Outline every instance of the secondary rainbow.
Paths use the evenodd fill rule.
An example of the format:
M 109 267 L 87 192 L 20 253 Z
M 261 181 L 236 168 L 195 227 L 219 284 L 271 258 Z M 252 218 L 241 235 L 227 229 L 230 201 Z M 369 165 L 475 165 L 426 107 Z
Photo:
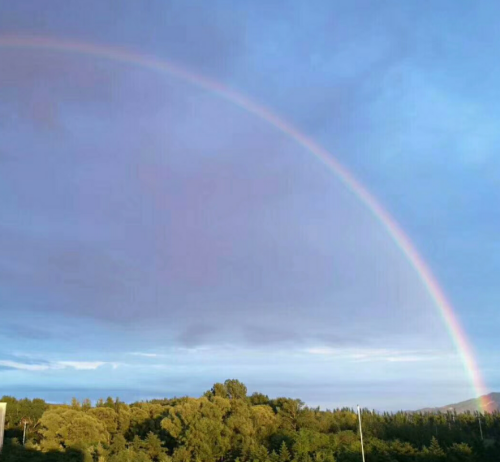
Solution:
M 293 126 L 260 104 L 218 82 L 190 71 L 173 63 L 156 57 L 111 46 L 36 36 L 0 35 L 0 49 L 34 49 L 86 55 L 105 59 L 129 65 L 133 65 L 170 75 L 212 92 L 267 122 L 302 146 L 332 171 L 336 176 L 367 208 L 386 230 L 413 267 L 437 306 L 478 397 L 486 395 L 487 389 L 477 364 L 473 350 L 451 304 L 425 261 L 419 254 L 411 241 L 391 215 L 387 212 L 373 195 L 334 157 L 326 150 Z M 488 411 L 488 399 L 481 399 L 480 410 Z

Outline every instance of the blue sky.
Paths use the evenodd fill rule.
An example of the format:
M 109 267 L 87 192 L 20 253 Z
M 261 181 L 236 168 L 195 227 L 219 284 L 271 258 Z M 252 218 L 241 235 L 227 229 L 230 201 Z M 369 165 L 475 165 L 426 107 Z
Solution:
M 378 409 L 409 409 L 470 399 L 474 392 L 439 313 L 409 262 L 363 205 L 316 158 L 272 126 L 215 95 L 173 77 L 93 57 L 49 51 L 0 49 L 0 284 L 0 394 L 40 396 L 53 401 L 112 395 L 128 400 L 185 394 L 199 395 L 216 381 L 234 377 L 272 396 L 293 396 L 323 407 L 361 404 Z M 443 1 L 430 8 L 420 2 L 120 2 L 1 2 L 0 34 L 34 35 L 118 46 L 171 61 L 240 92 L 270 108 L 328 150 L 374 194 L 409 235 L 446 291 L 469 337 L 489 388 L 498 391 L 500 379 L 494 361 L 497 346 L 500 202 L 499 114 L 500 40 L 495 30 L 499 7 L 485 3 Z

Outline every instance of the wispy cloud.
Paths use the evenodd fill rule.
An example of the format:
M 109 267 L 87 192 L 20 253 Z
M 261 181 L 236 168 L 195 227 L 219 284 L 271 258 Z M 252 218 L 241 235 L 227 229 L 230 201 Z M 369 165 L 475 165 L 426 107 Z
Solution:
M 101 367 L 109 366 L 115 369 L 119 367 L 121 363 L 102 361 L 51 361 L 26 359 L 21 357 L 14 359 L 8 359 L 0 360 L 0 367 L 4 370 L 40 371 L 68 369 L 83 370 L 95 370 Z
M 106 365 L 110 365 L 114 368 L 117 368 L 119 364 L 117 363 L 98 361 L 60 361 L 55 364 L 63 367 L 68 367 L 73 368 L 77 370 L 94 370 Z
M 0 360 L 0 366 L 6 370 L 14 370 L 37 371 L 42 371 L 47 370 L 52 368 L 50 364 L 33 364 L 15 361 L 7 360 Z
M 332 355 L 336 353 L 336 349 L 328 347 L 318 347 L 314 348 L 310 348 L 305 350 L 307 354 L 308 353 L 314 355 Z
M 312 355 L 331 357 L 359 362 L 366 361 L 405 362 L 410 362 L 431 361 L 445 358 L 450 356 L 450 352 L 446 351 L 410 350 L 382 349 L 339 349 L 328 347 L 314 347 L 304 350 L 305 353 Z
M 132 352 L 128 355 L 143 357 L 150 358 L 156 358 L 162 356 L 162 355 L 157 353 L 139 352 Z

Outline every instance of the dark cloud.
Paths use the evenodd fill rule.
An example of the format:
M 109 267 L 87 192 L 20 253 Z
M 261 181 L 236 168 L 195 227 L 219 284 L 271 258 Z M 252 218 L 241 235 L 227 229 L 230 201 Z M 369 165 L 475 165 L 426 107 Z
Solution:
M 16 339 L 24 339 L 47 340 L 53 338 L 53 333 L 43 329 L 38 328 L 24 324 L 16 323 L 5 322 L 0 325 L 0 336 Z
M 178 337 L 178 342 L 183 346 L 187 347 L 191 347 L 206 344 L 208 341 L 213 340 L 213 334 L 218 330 L 212 326 L 204 324 L 192 324 L 185 329 Z
M 26 33 L 30 35 L 47 35 L 69 40 L 80 40 L 131 48 L 145 54 L 156 55 L 193 67 L 200 71 L 221 77 L 230 72 L 233 62 L 239 58 L 244 51 L 245 43 L 245 16 L 229 8 L 219 9 L 202 1 L 192 2 L 188 5 L 178 1 L 153 1 L 146 3 L 127 2 L 118 6 L 112 1 L 91 0 L 84 5 L 57 0 L 51 8 L 42 7 L 36 2 L 28 2 L 21 6 L 16 4 L 5 8 L 0 18 L 0 26 L 5 33 Z
M 13 355 L 8 353 L 4 353 L 0 352 L 0 361 L 10 361 L 21 364 L 28 365 L 48 365 L 51 363 L 45 360 L 31 357 L 23 355 Z M 9 365 L 5 367 L 10 367 Z
M 48 158 L 42 155 L 20 160 L 11 170 L 10 206 L 3 211 L 8 226 L 2 231 L 0 272 L 17 304 L 27 311 L 35 309 L 97 320 L 129 329 L 140 326 L 153 337 L 188 346 L 233 341 L 256 345 L 327 340 L 328 332 L 344 330 L 354 314 L 371 320 L 348 338 L 373 330 L 372 336 L 395 338 L 393 326 L 418 336 L 427 328 L 426 317 L 433 309 L 412 271 L 379 226 L 331 174 L 298 147 L 260 121 L 212 97 L 186 91 L 183 99 L 197 98 L 198 112 L 172 115 L 170 106 L 162 108 L 165 117 L 145 112 L 135 130 L 137 113 L 123 113 L 121 103 L 97 110 L 84 104 L 76 117 L 88 120 L 100 143 L 88 145 L 88 137 L 69 137 L 57 143 Z M 375 312 L 390 313 L 391 323 L 370 315 Z M 127 93 L 127 100 L 142 98 L 141 94 Z M 168 137 L 162 133 L 166 122 Z
M 271 328 L 264 326 L 248 326 L 243 329 L 244 336 L 250 345 L 261 345 L 286 344 L 292 344 L 296 346 L 304 340 L 300 335 L 287 329 L 281 330 L 278 328 Z

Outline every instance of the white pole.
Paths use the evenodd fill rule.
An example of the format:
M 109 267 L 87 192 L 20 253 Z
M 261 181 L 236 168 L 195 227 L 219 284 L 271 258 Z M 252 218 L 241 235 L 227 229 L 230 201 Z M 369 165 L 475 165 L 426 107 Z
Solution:
M 361 412 L 359 404 L 357 407 L 358 412 L 359 426 L 360 436 L 361 446 L 362 458 L 362 462 L 365 462 L 364 448 L 363 441 L 362 427 L 361 418 Z
M 479 427 L 480 431 L 481 440 L 484 440 L 483 435 L 482 427 L 481 422 L 481 416 L 482 415 L 478 414 Z
M 5 403 L 0 403 L 0 451 L 1 453 L 3 444 L 4 436 L 4 426 L 5 420 L 6 408 L 7 404 Z
M 25 419 L 24 424 L 23 439 L 23 447 L 25 444 L 26 430 L 27 422 Z

